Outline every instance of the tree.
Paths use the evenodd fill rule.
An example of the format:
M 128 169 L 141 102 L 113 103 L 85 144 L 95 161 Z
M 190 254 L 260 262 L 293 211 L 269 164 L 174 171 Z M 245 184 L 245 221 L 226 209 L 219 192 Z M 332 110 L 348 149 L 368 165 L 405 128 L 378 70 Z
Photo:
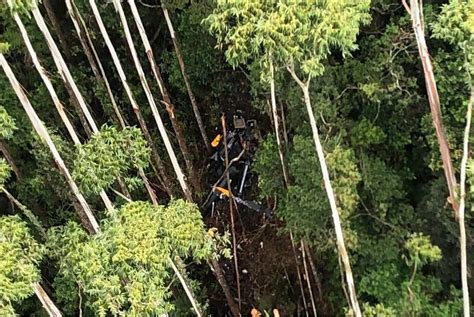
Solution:
M 179 65 L 181 73 L 185 83 L 186 88 L 199 129 L 202 138 L 206 148 L 209 153 L 210 151 L 210 145 L 209 140 L 207 136 L 206 130 L 199 110 L 195 96 L 192 89 L 188 74 L 186 70 L 185 65 L 183 58 L 178 40 L 170 16 L 168 9 L 169 2 L 161 1 L 161 6 L 172 41 L 176 56 L 178 60 Z
M 37 134 L 38 134 L 42 141 L 46 143 L 54 159 L 54 160 L 78 202 L 80 206 L 77 210 L 82 223 L 91 233 L 97 233 L 100 229 L 95 217 L 92 212 L 88 204 L 84 198 L 77 185 L 72 178 L 67 167 L 65 166 L 64 162 L 51 138 L 49 133 L 31 105 L 25 93 L 13 73 L 3 54 L 0 52 L 0 64 L 8 78 L 8 79 L 30 120 Z
M 144 133 L 151 146 L 154 144 L 151 139 L 151 136 L 147 137 L 147 133 L 148 129 L 146 127 L 145 121 L 142 115 L 139 107 L 135 99 L 127 82 L 126 76 L 117 54 L 109 37 L 106 29 L 94 0 L 90 0 L 90 4 L 94 14 L 94 16 L 99 26 L 101 34 L 106 42 L 108 50 L 112 56 L 115 66 L 119 74 L 120 79 L 130 101 Z M 176 174 L 181 187 L 186 197 L 191 198 L 191 194 L 185 181 L 185 178 L 180 167 L 173 149 L 170 142 L 166 131 L 159 115 L 157 108 L 150 105 L 152 109 L 156 121 L 167 150 L 173 165 L 174 170 Z M 154 101 L 148 90 L 147 95 L 151 104 L 154 104 Z M 158 153 L 154 149 L 152 153 Z M 157 157 L 155 154 L 155 160 Z
M 454 211 L 458 221 L 460 234 L 461 277 L 463 294 L 463 310 L 464 316 L 470 316 L 467 255 L 465 222 L 466 190 L 466 178 L 467 166 L 469 155 L 469 145 L 470 131 L 472 116 L 472 109 L 474 101 L 474 87 L 472 79 L 474 72 L 474 3 L 470 1 L 465 2 L 451 1 L 448 5 L 444 6 L 442 12 L 440 20 L 434 24 L 434 36 L 445 40 L 453 44 L 461 51 L 464 56 L 465 62 L 464 67 L 466 76 L 466 82 L 470 90 L 470 97 L 467 105 L 465 131 L 464 130 L 462 158 L 460 168 L 460 180 L 459 205 L 453 204 Z M 427 54 L 427 48 L 422 46 L 424 40 L 420 28 L 418 19 L 422 16 L 422 12 L 417 3 L 410 2 L 410 5 L 414 28 L 420 51 L 420 57 L 423 58 L 422 52 Z M 434 80 L 434 75 L 431 74 L 434 85 L 434 91 L 436 94 L 430 98 L 430 105 L 437 102 L 439 108 L 439 97 L 437 96 L 436 83 Z M 453 186 L 448 179 L 448 187 Z M 426 79 L 427 83 L 427 90 L 429 90 L 428 81 L 430 79 Z M 427 76 L 425 71 L 425 78 L 431 78 Z M 426 68 L 425 62 L 422 67 Z M 444 167 L 446 165 L 443 160 Z M 450 196 L 452 200 L 454 196 Z
M 46 71 L 40 63 L 35 51 L 33 48 L 28 36 L 27 32 L 17 12 L 13 12 L 13 16 L 20 30 L 23 39 L 27 47 L 28 51 L 39 74 L 44 83 L 47 88 L 53 102 L 63 122 L 66 127 L 69 134 L 75 145 L 79 145 L 80 143 L 79 138 L 74 128 L 66 114 L 63 106 L 57 95 L 49 78 Z M 105 192 L 101 191 L 100 195 L 107 209 L 108 208 L 112 208 L 112 203 L 109 198 Z M 13 8 L 13 5 L 11 1 L 9 1 L 9 6 Z
M 81 295 L 84 305 L 91 309 L 94 314 L 104 317 L 107 313 L 140 316 L 154 314 L 159 315 L 170 311 L 174 308 L 170 301 L 171 293 L 169 288 L 171 263 L 169 259 L 191 256 L 197 261 L 209 257 L 212 250 L 211 241 L 204 230 L 200 214 L 195 205 L 177 199 L 166 206 L 154 206 L 146 202 L 132 202 L 109 214 L 103 224 L 102 235 L 90 236 L 73 222 L 64 227 L 51 229 L 48 245 L 50 255 L 59 262 L 59 274 L 55 282 L 60 301 L 72 308 L 76 307 Z

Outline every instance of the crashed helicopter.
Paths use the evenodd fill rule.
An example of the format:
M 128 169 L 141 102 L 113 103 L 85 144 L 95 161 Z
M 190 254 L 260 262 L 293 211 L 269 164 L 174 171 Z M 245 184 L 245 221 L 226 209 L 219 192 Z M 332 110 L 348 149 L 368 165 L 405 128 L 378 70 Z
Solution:
M 213 213 L 218 203 L 232 199 L 238 204 L 246 207 L 257 212 L 263 213 L 267 216 L 271 216 L 271 210 L 260 204 L 253 201 L 244 199 L 245 190 L 251 187 L 252 183 L 252 178 L 251 165 L 256 149 L 261 137 L 256 120 L 246 120 L 241 111 L 237 111 L 232 117 L 232 125 L 229 130 L 227 127 L 225 133 L 219 131 L 211 143 L 211 146 L 214 150 L 212 154 L 208 159 L 207 169 L 210 171 L 212 187 L 208 196 L 203 205 L 203 210 L 209 210 Z M 228 164 L 226 167 L 225 156 L 227 146 Z M 226 139 L 224 141 L 224 135 L 226 135 Z

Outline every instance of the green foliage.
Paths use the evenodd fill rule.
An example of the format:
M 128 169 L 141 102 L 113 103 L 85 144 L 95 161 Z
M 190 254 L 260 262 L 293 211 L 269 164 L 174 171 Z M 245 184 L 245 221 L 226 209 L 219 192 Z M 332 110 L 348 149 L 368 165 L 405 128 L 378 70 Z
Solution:
M 99 132 L 93 135 L 87 143 L 79 146 L 77 150 L 77 155 L 74 161 L 73 177 L 79 184 L 81 189 L 87 193 L 98 193 L 112 184 L 116 178 L 133 168 L 142 168 L 147 167 L 150 155 L 150 151 L 143 137 L 141 132 L 138 128 L 128 127 L 120 131 L 112 126 L 103 126 Z
M 0 261 L 0 315 L 5 316 L 10 316 L 15 315 L 12 304 L 20 301 L 28 297 L 33 294 L 33 284 L 40 280 L 40 271 L 38 267 L 41 261 L 43 254 L 43 247 L 37 243 L 31 235 L 27 226 L 18 216 L 2 216 L 0 219 L 0 252 L 1 256 Z
M 12 137 L 13 133 L 16 129 L 15 120 L 7 113 L 6 109 L 2 106 L 0 106 L 0 138 L 3 139 L 8 139 Z
M 174 200 L 166 207 L 152 205 L 146 202 L 136 202 L 128 203 L 118 210 L 109 213 L 109 217 L 102 223 L 102 232 L 91 238 L 77 223 L 70 223 L 62 228 L 55 228 L 50 231 L 48 246 L 51 257 L 58 261 L 59 273 L 55 280 L 59 300 L 72 310 L 77 304 L 79 291 L 81 293 L 85 304 L 97 315 L 104 316 L 108 314 L 126 314 L 130 316 L 157 315 L 171 310 L 169 282 L 171 278 L 168 261 L 176 256 L 185 257 L 190 256 L 197 260 L 207 258 L 213 249 L 205 232 L 199 211 L 195 205 L 179 200 Z
M 262 70 L 268 71 L 268 58 L 270 54 L 284 65 L 294 61 L 300 63 L 301 70 L 306 74 L 313 77 L 319 75 L 324 71 L 323 62 L 333 48 L 340 49 L 344 55 L 356 48 L 355 40 L 359 30 L 359 24 L 370 20 L 367 12 L 370 1 L 348 1 L 344 0 L 330 1 L 293 0 L 277 2 L 252 0 L 243 1 L 216 1 L 216 7 L 214 11 L 204 22 L 208 25 L 210 32 L 216 36 L 220 44 L 226 46 L 226 56 L 229 62 L 234 66 L 247 63 L 253 59 L 258 59 Z
M 274 171 L 280 171 L 281 167 L 276 148 L 276 141 L 272 138 L 268 138 L 259 149 L 254 167 L 259 176 L 259 184 L 263 193 L 271 197 L 276 196 L 281 203 L 277 211 L 278 215 L 286 221 L 287 227 L 293 229 L 297 235 L 307 236 L 316 243 L 327 246 L 331 235 L 330 230 L 331 220 L 329 210 L 329 205 L 325 191 L 318 161 L 314 154 L 314 144 L 312 139 L 308 137 L 294 136 L 293 145 L 288 155 L 289 171 L 293 180 L 287 191 L 283 190 L 281 173 Z M 326 158 L 331 175 L 335 192 L 338 193 L 337 198 L 341 216 L 345 220 L 352 214 L 357 206 L 358 202 L 357 186 L 360 180 L 360 176 L 354 160 L 354 152 L 337 145 L 327 151 Z
M 2 188 L 6 180 L 10 177 L 11 171 L 11 169 L 5 159 L 1 158 L 0 159 L 0 189 Z
M 466 69 L 470 74 L 474 74 L 474 2 L 469 0 L 452 0 L 447 4 L 445 4 L 442 8 L 441 14 L 437 17 L 436 21 L 432 23 L 433 37 L 445 40 L 451 44 L 460 48 L 465 55 L 466 63 Z
M 405 247 L 408 252 L 408 257 L 406 257 L 407 265 L 412 266 L 421 266 L 427 264 L 431 262 L 438 261 L 442 258 L 441 250 L 436 246 L 431 245 L 430 238 L 420 233 L 413 233 L 405 243 Z
M 397 316 L 396 312 L 395 310 L 391 308 L 387 308 L 382 304 L 377 304 L 374 306 L 372 306 L 366 303 L 364 303 L 363 308 L 363 312 L 364 316 L 369 317 L 393 317 Z

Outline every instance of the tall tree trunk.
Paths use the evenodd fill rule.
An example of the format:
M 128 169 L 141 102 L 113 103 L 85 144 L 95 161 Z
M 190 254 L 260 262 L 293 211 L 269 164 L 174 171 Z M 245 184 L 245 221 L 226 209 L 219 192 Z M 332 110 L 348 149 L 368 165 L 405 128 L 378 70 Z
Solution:
M 298 280 L 300 288 L 300 290 L 302 298 L 306 316 L 309 317 L 309 315 L 306 298 L 305 295 L 303 283 L 302 281 L 300 268 L 294 240 L 293 235 L 291 230 L 290 232 L 290 239 L 293 253 L 296 265 L 297 271 Z
M 153 166 L 158 170 L 157 174 L 162 180 L 165 186 L 165 189 L 170 195 L 172 186 L 170 181 L 166 174 L 164 166 L 152 138 L 139 106 L 133 95 L 122 66 L 115 49 L 111 41 L 94 0 L 89 0 L 94 15 L 102 36 L 112 57 L 115 67 L 116 68 L 133 110 L 146 139 L 152 151 L 152 157 L 154 162 Z
M 233 253 L 234 267 L 236 278 L 237 289 L 238 301 L 239 309 L 241 309 L 241 296 L 240 279 L 240 275 L 238 261 L 237 242 L 235 230 L 235 224 L 234 205 L 235 201 L 234 201 L 232 192 L 230 176 L 229 171 L 229 161 L 227 139 L 227 130 L 225 116 L 224 114 L 221 118 L 222 129 L 223 135 L 223 141 L 225 157 L 225 175 L 227 182 L 228 189 L 230 194 L 229 197 L 229 206 L 231 226 L 232 241 Z
M 430 106 L 433 124 L 435 128 L 443 165 L 443 168 L 449 191 L 449 201 L 456 215 L 458 211 L 458 199 L 456 190 L 457 184 L 455 173 L 451 159 L 449 145 L 444 130 L 440 105 L 440 101 L 432 64 L 426 43 L 422 18 L 422 10 L 419 6 L 419 0 L 410 0 L 410 13 L 418 47 L 420 58 L 422 63 L 426 87 L 429 102 Z
M 21 174 L 12 156 L 6 143 L 3 142 L 5 141 L 0 139 L 0 152 L 4 153 L 3 154 L 3 155 L 9 164 L 17 179 L 18 180 L 22 179 L 21 178 Z
M 123 129 L 126 125 L 125 121 L 117 104 L 108 80 L 92 41 L 85 24 L 75 4 L 72 0 L 66 0 L 67 9 L 75 28 L 82 47 L 92 69 L 97 81 L 104 84 L 108 94 L 115 113 L 116 119 Z
M 466 236 L 464 219 L 465 199 L 465 179 L 466 167 L 468 156 L 468 146 L 473 97 L 471 92 L 471 97 L 468 105 L 467 120 L 465 131 L 463 146 L 463 156 L 461 166 L 460 198 L 458 203 L 457 186 L 457 182 L 450 154 L 450 150 L 444 130 L 440 105 L 440 101 L 432 64 L 426 42 L 424 31 L 423 13 L 418 0 L 410 0 L 410 4 L 409 8 L 404 1 L 405 7 L 410 15 L 412 20 L 412 24 L 423 69 L 426 87 L 430 108 L 443 164 L 443 168 L 449 191 L 449 201 L 459 224 L 460 236 L 461 270 L 461 276 L 463 295 L 463 311 L 465 317 L 470 316 L 469 291 L 467 280 L 467 265 Z
M 65 83 L 67 87 L 70 87 L 75 98 L 79 104 L 82 111 L 87 119 L 87 123 L 93 131 L 97 131 L 98 129 L 85 101 L 82 96 L 70 72 L 68 67 L 48 29 L 40 12 L 38 7 L 33 7 L 31 11 L 38 26 L 40 30 L 43 34 L 45 38 L 47 44 L 50 50 L 55 63 L 61 78 Z
M 356 317 L 362 317 L 361 312 L 356 293 L 356 290 L 349 258 L 345 245 L 343 232 L 339 214 L 337 207 L 335 195 L 330 178 L 322 145 L 319 136 L 319 134 L 311 104 L 309 90 L 309 80 L 304 84 L 297 76 L 293 68 L 289 67 L 287 69 L 303 91 L 304 101 L 309 118 L 316 150 L 318 157 L 325 187 L 331 210 L 336 237 L 336 242 L 339 255 L 343 263 L 347 285 L 348 285 L 350 302 L 349 303 L 352 310 Z
M 313 316 L 317 317 L 317 313 L 315 300 L 314 297 L 310 278 L 309 273 L 307 266 L 306 251 L 305 253 L 304 243 L 302 239 L 301 242 L 301 248 L 303 265 L 305 273 L 308 288 L 310 296 L 313 313 Z
M 35 283 L 33 286 L 34 291 L 36 295 L 42 304 L 43 307 L 46 311 L 50 317 L 62 317 L 61 311 L 57 308 L 57 307 L 40 284 L 41 283 Z
M 321 304 L 325 303 L 324 302 L 322 297 L 323 291 L 322 293 L 322 288 L 321 281 L 318 276 L 316 266 L 314 262 L 310 247 L 309 247 L 308 243 L 304 242 L 304 246 L 312 272 L 316 285 L 318 293 L 318 298 Z
M 186 293 L 188 298 L 189 298 L 193 308 L 195 312 L 198 317 L 201 317 L 202 315 L 201 309 L 200 309 L 198 304 L 195 299 L 195 296 L 191 289 L 186 282 L 185 278 L 181 271 L 178 268 L 172 259 L 169 258 L 168 261 L 173 270 L 178 278 Z
M 209 261 L 209 266 L 210 266 L 223 290 L 224 294 L 225 297 L 233 316 L 237 317 L 241 316 L 240 310 L 238 305 L 235 300 L 231 292 L 219 263 L 213 256 Z
M 185 84 L 191 103 L 196 120 L 198 124 L 201 135 L 207 151 L 209 152 L 211 151 L 209 141 L 201 115 L 193 92 L 191 86 L 188 75 L 186 71 L 185 66 L 179 45 L 168 11 L 162 1 L 162 8 L 164 15 L 172 40 L 180 68 Z
M 116 120 L 119 126 L 123 129 L 126 127 L 125 121 L 118 105 L 117 104 L 108 80 L 101 62 L 93 44 L 92 40 L 88 32 L 85 24 L 74 2 L 70 0 L 66 0 L 67 9 L 75 28 L 87 58 L 95 76 L 97 81 L 105 86 L 115 113 Z M 143 170 L 139 168 L 139 174 L 144 183 L 148 193 L 152 201 L 156 201 L 156 195 L 150 185 Z M 117 180 L 122 192 L 124 193 L 126 197 L 131 198 L 130 194 L 124 181 L 119 177 Z M 157 178 L 161 181 L 161 178 Z
M 123 9 L 119 0 L 113 0 L 114 6 L 120 17 L 127 42 L 137 71 L 146 96 L 149 103 L 155 120 L 159 130 L 167 151 L 172 163 L 179 182 L 186 198 L 190 201 L 192 201 L 192 196 L 186 182 L 185 177 L 180 167 L 166 130 L 163 123 L 149 86 L 145 77 L 145 75 L 139 60 L 128 25 Z M 95 0 L 91 0 L 89 1 L 95 4 Z
M 58 36 L 59 42 L 64 54 L 67 57 L 65 58 L 71 60 L 71 51 L 66 40 L 66 37 L 63 32 L 58 19 L 54 10 L 51 4 L 50 0 L 43 0 L 42 2 L 46 10 L 46 13 L 50 21 L 55 34 Z
M 134 0 L 129 0 L 128 2 L 130 6 L 132 14 L 139 32 L 147 57 L 151 66 L 152 72 L 156 81 L 163 99 L 163 103 L 168 114 L 177 138 L 179 146 L 186 164 L 188 174 L 190 177 L 190 182 L 193 186 L 195 191 L 199 191 L 200 188 L 199 183 L 199 177 L 196 173 L 192 163 L 192 156 L 187 145 L 182 129 L 178 121 L 174 111 L 174 107 L 164 83 L 159 67 L 156 61 L 144 27 L 140 17 Z
M 58 97 L 50 80 L 45 70 L 42 66 L 32 45 L 30 41 L 26 30 L 18 14 L 13 12 L 13 16 L 20 30 L 23 39 L 26 45 L 35 67 L 40 75 L 41 78 L 45 85 L 62 120 L 66 127 L 69 134 L 75 145 L 79 145 L 81 144 L 77 135 L 75 131 L 64 110 L 64 108 Z M 103 189 L 100 193 L 100 196 L 104 203 L 107 209 L 112 209 L 113 205 L 111 201 Z M 94 124 L 95 130 L 97 128 L 94 121 L 92 121 Z M 11 5 L 11 0 L 9 0 L 9 4 Z M 97 130 L 93 131 L 97 133 Z
M 77 209 L 80 219 L 84 227 L 92 233 L 96 233 L 100 231 L 99 225 L 88 204 L 84 198 L 78 187 L 72 178 L 65 164 L 51 138 L 47 130 L 30 103 L 20 84 L 17 80 L 3 54 L 0 54 L 0 63 L 21 103 L 31 122 L 35 130 L 43 141 L 46 143 L 53 156 L 54 160 L 64 177 L 74 196 L 82 207 Z
M 464 216 L 465 218 L 466 190 L 466 172 L 469 153 L 469 144 L 470 130 L 472 115 L 472 109 L 474 102 L 474 89 L 472 88 L 466 116 L 466 123 L 463 141 L 463 153 L 461 165 L 460 182 L 460 198 L 458 219 L 460 234 L 460 246 L 461 268 L 461 277 L 463 297 L 463 307 L 464 317 L 470 316 L 469 285 L 468 287 L 467 258 L 466 235 Z
M 279 129 L 279 121 L 277 108 L 276 101 L 275 84 L 274 77 L 274 68 L 271 53 L 269 58 L 270 64 L 270 77 L 271 103 L 272 108 L 273 120 L 278 148 L 279 155 L 282 168 L 285 185 L 287 187 L 289 184 L 289 175 L 287 166 L 286 161 L 284 155 L 284 151 Z

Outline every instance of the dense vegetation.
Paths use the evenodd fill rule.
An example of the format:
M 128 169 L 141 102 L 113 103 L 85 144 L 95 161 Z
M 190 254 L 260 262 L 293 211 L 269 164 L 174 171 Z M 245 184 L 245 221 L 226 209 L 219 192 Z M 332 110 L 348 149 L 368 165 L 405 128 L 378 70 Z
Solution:
M 473 232 L 474 164 L 469 130 L 474 100 L 474 0 L 399 0 L 201 0 L 55 1 L 7 0 L 0 3 L 0 182 L 0 316 L 194 316 L 458 316 L 472 313 L 474 288 Z M 253 183 L 245 196 L 273 210 L 272 217 L 224 203 L 211 213 L 200 208 L 212 186 L 212 170 L 206 169 L 212 139 L 221 129 L 221 113 L 230 115 L 238 110 L 258 121 L 261 138 L 252 165 Z

